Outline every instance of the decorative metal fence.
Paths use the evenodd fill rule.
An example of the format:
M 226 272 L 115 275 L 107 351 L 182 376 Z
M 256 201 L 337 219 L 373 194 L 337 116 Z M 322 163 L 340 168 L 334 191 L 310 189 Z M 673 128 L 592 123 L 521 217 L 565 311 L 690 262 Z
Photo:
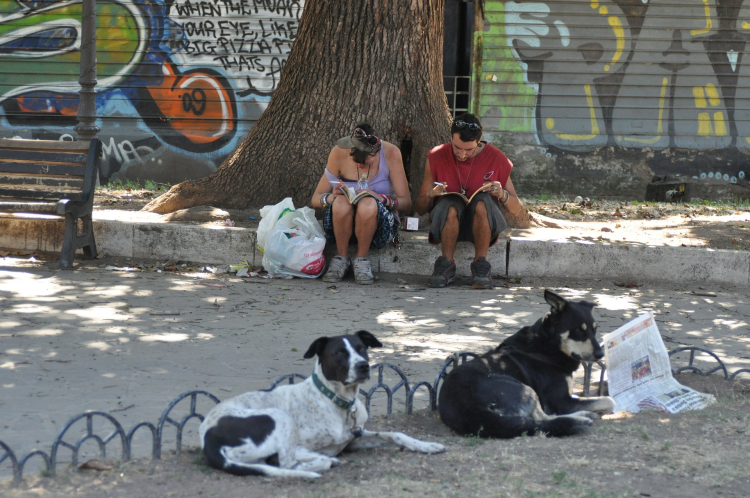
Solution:
M 0 440 L 0 465 L 9 461 L 12 468 L 14 482 L 18 483 L 23 479 L 24 469 L 31 458 L 40 457 L 46 466 L 46 475 L 55 476 L 60 449 L 71 450 L 71 465 L 78 466 L 79 454 L 84 443 L 94 441 L 98 447 L 101 459 L 106 459 L 108 445 L 118 440 L 121 447 L 121 461 L 129 461 L 132 456 L 132 444 L 137 430 L 147 429 L 151 436 L 152 459 L 160 459 L 165 426 L 170 425 L 176 429 L 175 449 L 177 453 L 181 452 L 183 432 L 187 423 L 194 418 L 202 422 L 205 415 L 197 411 L 198 400 L 204 397 L 216 404 L 220 402 L 219 398 L 205 391 L 198 390 L 184 393 L 173 400 L 165 409 L 156 425 L 146 422 L 137 423 L 127 434 L 119 421 L 111 415 L 100 411 L 90 411 L 77 415 L 67 422 L 53 443 L 49 454 L 37 449 L 19 459 L 7 444 Z M 423 381 L 411 385 L 405 373 L 396 366 L 388 363 L 380 363 L 373 366 L 372 370 L 377 372 L 376 383 L 367 391 L 360 389 L 360 394 L 365 398 L 365 405 L 369 414 L 374 394 L 381 389 L 386 395 L 386 416 L 393 414 L 393 398 L 402 388 L 405 399 L 405 413 L 412 414 L 415 395 L 420 388 L 426 389 L 429 395 L 429 408 L 433 411 L 437 410 L 437 395 L 441 382 L 447 374 L 449 367 L 457 363 L 462 364 L 471 359 L 478 357 L 477 353 L 463 352 L 449 357 L 439 371 L 433 382 Z M 689 353 L 685 365 L 671 369 L 674 375 L 689 371 L 705 376 L 719 372 L 728 380 L 734 380 L 741 374 L 750 374 L 750 368 L 738 369 L 730 375 L 724 362 L 711 351 L 696 347 L 681 347 L 668 352 L 671 359 L 681 353 Z M 583 396 L 589 395 L 595 366 L 599 368 L 598 394 L 602 395 L 604 391 L 605 366 L 602 362 L 584 363 Z M 80 420 L 85 420 L 85 434 L 74 442 L 68 442 L 70 429 Z M 285 382 L 292 384 L 307 377 L 299 374 L 288 374 L 279 378 L 270 386 L 270 390 Z M 705 368 L 696 365 L 696 353 L 703 353 L 716 362 L 716 366 Z M 177 420 L 172 412 L 184 400 L 189 400 L 188 413 Z M 112 426 L 108 435 L 100 436 L 94 428 L 95 420 Z M 399 380 L 392 386 L 383 381 L 386 372 L 394 373 Z

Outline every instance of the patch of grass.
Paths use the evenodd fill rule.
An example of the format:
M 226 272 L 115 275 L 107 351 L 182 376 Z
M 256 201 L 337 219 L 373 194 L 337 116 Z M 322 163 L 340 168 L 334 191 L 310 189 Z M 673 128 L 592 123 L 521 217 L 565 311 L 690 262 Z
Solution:
M 538 197 L 537 200 L 543 202 L 549 201 L 551 198 L 551 196 L 546 194 Z
M 207 475 L 213 472 L 212 468 L 207 465 L 201 453 L 199 453 L 194 456 L 192 460 L 192 464 L 196 466 L 202 473 Z
M 99 188 L 109 190 L 137 190 L 160 191 L 164 191 L 169 189 L 171 185 L 160 183 L 158 183 L 151 180 L 146 180 L 142 183 L 138 177 L 135 181 L 128 179 L 121 179 L 111 180 L 106 184 L 100 186 Z
M 661 451 L 668 451 L 671 445 L 669 441 L 665 441 L 664 445 L 661 447 Z
M 471 435 L 469 436 L 461 437 L 460 440 L 465 447 L 471 447 L 479 445 L 484 444 L 487 440 L 477 435 Z M 484 429 L 480 428 L 479 433 Z
M 565 481 L 567 477 L 567 473 L 565 471 L 561 470 L 556 470 L 558 471 L 553 471 L 552 476 L 556 484 L 560 484 Z

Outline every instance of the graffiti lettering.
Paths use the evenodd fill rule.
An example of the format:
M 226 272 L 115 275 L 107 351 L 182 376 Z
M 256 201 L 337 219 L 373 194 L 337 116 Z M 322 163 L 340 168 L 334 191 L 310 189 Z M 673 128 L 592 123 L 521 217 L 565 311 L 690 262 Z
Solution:
M 124 164 L 135 162 L 141 164 L 144 162 L 144 158 L 154 152 L 153 148 L 144 145 L 134 146 L 132 142 L 128 140 L 123 140 L 117 143 L 114 137 L 110 137 L 109 142 L 106 142 L 102 137 L 102 160 L 109 161 L 115 160 L 117 163 Z
M 302 4 L 297 0 L 253 0 L 252 3 L 248 0 L 219 0 L 220 2 L 210 2 L 206 1 L 192 2 L 188 0 L 183 4 L 175 3 L 174 6 L 178 16 L 185 17 L 195 16 L 206 17 L 227 17 L 228 14 L 238 14 L 242 16 L 250 16 L 265 12 L 271 13 L 281 17 L 286 17 L 299 20 L 302 9 Z
M 187 112 L 191 112 L 197 116 L 202 115 L 206 107 L 206 93 L 200 88 L 194 88 L 191 93 L 186 93 L 182 95 L 182 102 L 183 110 Z
M 185 48 L 176 54 L 182 65 L 197 65 L 207 67 L 218 65 L 238 82 L 247 81 L 247 88 L 236 92 L 241 96 L 249 94 L 268 95 L 276 88 L 282 68 L 297 36 L 301 3 L 289 0 L 225 0 L 209 1 L 177 0 L 173 4 L 187 37 Z M 238 20 L 238 15 L 247 16 Z

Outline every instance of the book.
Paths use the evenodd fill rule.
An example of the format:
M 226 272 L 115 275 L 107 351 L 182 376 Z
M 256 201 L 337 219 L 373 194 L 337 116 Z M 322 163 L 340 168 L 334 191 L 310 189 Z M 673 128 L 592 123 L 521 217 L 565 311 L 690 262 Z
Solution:
M 358 192 L 353 188 L 342 184 L 338 187 L 340 190 L 346 197 L 352 205 L 356 205 L 362 198 L 369 196 L 374 198 L 378 201 L 382 202 L 382 198 L 378 194 L 374 194 L 369 191 L 362 191 Z
M 477 190 L 469 197 L 459 192 L 443 192 L 440 196 L 446 196 L 453 195 L 458 196 L 463 199 L 466 205 L 470 204 L 475 196 L 480 193 L 485 192 L 492 186 L 488 184 L 481 187 Z

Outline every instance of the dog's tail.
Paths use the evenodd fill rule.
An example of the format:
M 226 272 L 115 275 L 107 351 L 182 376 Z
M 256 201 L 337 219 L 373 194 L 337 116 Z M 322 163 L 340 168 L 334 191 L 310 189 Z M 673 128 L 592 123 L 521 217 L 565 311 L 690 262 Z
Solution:
M 570 436 L 582 433 L 591 428 L 593 423 L 591 419 L 584 416 L 572 415 L 563 415 L 561 416 L 554 416 L 543 422 L 538 426 L 538 430 L 543 432 L 550 436 L 557 437 Z
M 238 462 L 230 462 L 228 460 L 222 470 L 232 474 L 241 476 L 254 475 L 261 475 L 273 477 L 280 477 L 285 478 L 289 477 L 306 478 L 318 478 L 322 476 L 315 472 L 281 468 L 271 465 L 258 463 L 256 464 L 249 464 Z

